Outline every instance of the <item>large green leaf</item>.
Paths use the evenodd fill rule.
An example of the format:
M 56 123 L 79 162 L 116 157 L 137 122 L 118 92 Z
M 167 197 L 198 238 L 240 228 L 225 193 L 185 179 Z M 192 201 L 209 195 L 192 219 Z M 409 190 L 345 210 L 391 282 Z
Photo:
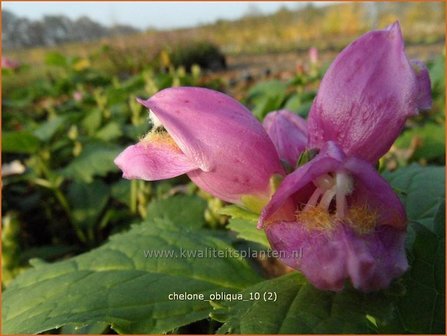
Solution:
M 197 197 L 184 195 L 178 195 L 171 198 L 153 201 L 148 205 L 148 216 L 151 218 L 164 218 L 176 223 L 194 228 L 199 228 L 205 225 L 204 213 L 207 205 L 205 200 Z
M 38 333 L 68 324 L 87 325 L 100 322 L 108 323 L 117 331 L 123 333 L 161 333 L 207 317 L 212 308 L 207 301 L 195 300 L 181 301 L 168 299 L 170 293 L 203 293 L 206 300 L 211 293 L 220 292 L 234 293 L 260 280 L 244 260 L 237 258 L 218 258 L 201 260 L 196 257 L 183 257 L 182 253 L 204 252 L 214 250 L 224 253 L 234 251 L 231 245 L 204 229 L 196 230 L 161 219 L 156 220 L 133 227 L 129 232 L 113 236 L 107 244 L 90 252 L 71 259 L 53 264 L 36 263 L 35 268 L 22 274 L 13 281 L 3 295 L 3 333 Z
M 123 148 L 103 143 L 89 143 L 83 150 L 80 156 L 71 161 L 69 165 L 62 170 L 62 174 L 67 177 L 73 178 L 73 179 L 87 183 L 93 182 L 93 176 L 105 176 L 108 172 L 117 171 L 117 167 L 114 165 L 113 161 L 122 149 Z
M 339 293 L 318 290 L 311 286 L 298 272 L 278 278 L 262 282 L 248 288 L 242 292 L 242 299 L 221 304 L 213 304 L 216 310 L 210 315 L 225 324 L 220 328 L 219 333 L 266 334 L 345 333 L 369 333 L 375 330 L 375 324 L 377 319 L 387 320 L 393 317 L 392 307 L 385 293 L 363 294 L 350 289 Z
M 409 227 L 409 253 L 410 269 L 404 277 L 404 282 L 406 289 L 406 294 L 397 300 L 397 308 L 400 318 L 399 325 L 408 332 L 417 333 L 444 333 L 445 327 L 445 217 L 445 167 L 422 167 L 418 165 L 413 165 L 385 175 L 392 185 L 392 186 L 401 192 L 402 199 L 406 207 L 407 214 L 410 222 Z M 391 332 L 403 332 L 400 328 Z M 384 327 L 384 333 L 390 330 Z

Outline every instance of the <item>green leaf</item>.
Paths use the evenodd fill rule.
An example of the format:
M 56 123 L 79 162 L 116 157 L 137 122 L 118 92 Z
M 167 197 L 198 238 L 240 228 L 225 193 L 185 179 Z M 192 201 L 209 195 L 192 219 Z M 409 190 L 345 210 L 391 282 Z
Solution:
M 131 206 L 130 204 L 131 182 L 130 180 L 122 179 L 115 183 L 111 186 L 111 196 L 115 199 L 125 204 L 129 207 Z
M 61 172 L 64 176 L 69 177 L 82 182 L 88 183 L 92 182 L 94 176 L 104 176 L 110 172 L 117 171 L 117 168 L 113 162 L 115 158 L 123 148 L 103 143 L 88 143 L 85 147 L 79 157 L 78 157 L 71 161 L 69 165 L 64 168 Z
M 97 109 L 94 109 L 90 111 L 86 115 L 82 121 L 82 125 L 83 127 L 87 132 L 87 134 L 91 136 L 95 134 L 98 129 L 101 125 L 102 119 L 102 114 L 101 110 Z
M 418 144 L 411 158 L 414 160 L 419 160 L 423 159 L 428 160 L 439 159 L 439 158 L 443 159 L 445 154 L 445 125 L 443 124 L 428 123 L 422 126 L 410 129 L 402 134 L 396 141 L 395 146 L 399 148 L 410 148 L 412 141 L 416 140 Z
M 31 133 L 27 131 L 17 131 L 13 132 L 2 132 L 2 151 L 8 153 L 35 153 L 39 149 L 40 145 L 40 140 L 36 136 Z
M 259 230 L 255 227 L 257 226 L 258 215 L 254 213 L 239 207 L 235 205 L 229 205 L 220 210 L 220 213 L 224 215 L 231 216 L 231 218 L 227 227 L 231 230 L 236 232 L 238 238 L 244 239 L 255 242 L 262 245 L 266 247 L 270 246 L 263 230 Z
M 108 326 L 108 324 L 104 323 L 93 323 L 95 324 L 85 325 L 66 325 L 61 328 L 61 334 L 84 334 L 82 335 L 89 334 L 100 334 L 104 333 Z
M 236 219 L 243 219 L 249 221 L 257 222 L 258 218 L 259 215 L 242 208 L 235 205 L 230 205 L 225 207 L 220 210 L 220 214 L 229 216 Z
M 202 228 L 205 224 L 204 213 L 207 206 L 206 201 L 198 197 L 183 195 L 176 195 L 178 196 L 171 197 L 167 199 L 157 200 L 151 202 L 148 207 L 148 214 L 149 218 L 157 218 L 166 219 L 178 224 L 193 228 Z
M 404 277 L 406 288 L 406 295 L 399 299 L 397 305 L 401 323 L 407 332 L 416 333 L 436 333 L 443 334 L 445 330 L 445 240 L 444 235 L 438 235 L 419 223 L 411 223 L 411 229 L 415 231 L 415 238 L 409 258 L 411 266 L 409 271 Z M 437 224 L 444 226 L 446 221 Z
M 271 280 L 264 281 L 242 291 L 242 300 L 230 302 L 224 302 L 219 305 L 215 305 L 211 317 L 224 323 L 218 333 L 271 334 L 342 333 L 371 333 L 375 327 L 371 320 L 389 320 L 393 315 L 392 307 L 385 293 L 363 294 L 350 289 L 338 293 L 317 290 L 311 285 L 297 272 Z
M 286 98 L 287 84 L 277 80 L 270 80 L 272 81 L 261 82 L 252 87 L 248 93 L 248 98 L 249 104 L 253 106 L 252 110 L 254 115 L 258 117 L 261 121 L 268 112 L 276 110 L 281 108 L 282 104 Z
M 119 124 L 115 122 L 110 122 L 99 130 L 98 131 L 95 135 L 95 137 L 105 141 L 110 141 L 114 140 L 122 135 L 122 133 L 121 128 Z
M 424 167 L 413 163 L 413 165 L 403 168 L 391 173 L 384 173 L 383 176 L 389 181 L 393 188 L 399 190 L 401 198 L 406 208 L 407 214 L 409 221 L 421 223 L 433 232 L 434 218 L 438 209 L 439 201 L 445 197 L 445 168 L 432 166 Z
M 418 165 L 413 165 L 391 173 L 384 174 L 393 186 L 402 192 L 402 199 L 405 204 L 410 223 L 409 228 L 409 255 L 410 269 L 403 278 L 407 293 L 397 301 L 397 307 L 400 325 L 408 332 L 415 333 L 444 333 L 445 329 L 445 217 L 445 178 L 444 167 L 422 167 Z M 385 328 L 383 332 L 389 332 Z M 401 328 L 396 332 L 402 332 Z
M 41 140 L 43 141 L 47 141 L 51 139 L 51 138 L 65 122 L 66 118 L 61 116 L 57 116 L 47 121 L 33 131 L 33 134 Z
M 70 185 L 68 192 L 68 197 L 71 208 L 71 214 L 73 222 L 78 226 L 84 228 L 92 228 L 95 224 L 107 204 L 110 193 L 109 187 L 103 182 L 99 180 L 95 180 L 90 184 L 75 182 Z
M 266 237 L 264 230 L 260 230 L 256 228 L 257 222 L 250 221 L 241 219 L 230 219 L 229 223 L 227 227 L 231 230 L 235 231 L 237 233 L 237 237 L 243 239 L 254 242 L 258 243 L 266 247 L 271 247 Z
M 240 258 L 217 258 L 201 260 L 191 257 L 181 258 L 181 251 L 206 251 L 210 249 L 225 252 L 235 251 L 229 244 L 211 234 L 209 230 L 201 229 L 191 230 L 188 226 L 175 225 L 165 220 L 157 220 L 134 226 L 129 232 L 113 236 L 108 243 L 90 252 L 71 259 L 53 264 L 39 264 L 34 268 L 23 273 L 15 279 L 3 293 L 3 333 L 38 333 L 70 324 L 86 325 L 101 322 L 110 324 L 113 329 L 121 333 L 164 333 L 186 324 L 206 318 L 213 309 L 207 301 L 211 293 L 219 292 L 234 293 L 259 281 L 259 276 Z M 174 293 L 204 293 L 206 300 L 169 300 L 168 295 Z M 144 253 L 166 253 L 164 257 L 146 257 Z

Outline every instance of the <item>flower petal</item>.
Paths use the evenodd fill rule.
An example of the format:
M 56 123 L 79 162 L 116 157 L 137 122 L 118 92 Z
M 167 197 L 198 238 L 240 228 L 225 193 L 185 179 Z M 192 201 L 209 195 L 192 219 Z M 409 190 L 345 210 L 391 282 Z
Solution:
M 428 93 L 425 72 L 421 72 L 417 75 L 407 58 L 404 51 L 404 44 L 398 22 L 384 30 L 369 32 L 352 43 L 339 54 L 326 73 L 321 83 L 319 91 L 311 109 L 308 120 L 309 148 L 319 148 L 327 141 L 331 140 L 337 142 L 343 149 L 348 156 L 355 156 L 373 163 L 386 153 L 402 129 L 407 117 L 415 115 L 420 107 L 426 107 Z
M 268 204 L 263 210 L 258 222 L 258 228 L 261 228 L 265 223 L 270 221 L 273 216 L 276 221 L 281 219 L 286 220 L 295 214 L 293 213 L 287 215 L 287 213 L 283 213 L 284 217 L 274 216 L 277 211 L 286 204 L 289 198 L 317 178 L 325 173 L 335 171 L 340 167 L 345 156 L 336 144 L 332 142 L 328 142 L 316 157 L 308 163 L 300 167 L 290 174 L 286 176 Z M 305 193 L 302 193 L 303 202 L 307 201 Z M 289 207 L 293 212 L 294 211 L 296 207 Z M 299 204 L 299 200 L 295 199 L 294 202 Z
M 226 201 L 238 203 L 242 194 L 260 194 L 264 196 L 270 193 L 269 181 L 272 175 L 284 173 L 277 153 L 273 144 L 262 126 L 251 113 L 248 109 L 232 98 L 222 93 L 208 89 L 192 87 L 179 87 L 162 90 L 146 101 L 138 101 L 153 112 L 188 159 L 201 170 L 189 174 L 190 178 L 200 187 L 206 191 Z
M 377 225 L 388 225 L 402 230 L 406 228 L 407 222 L 404 206 L 394 191 L 385 179 L 384 180 L 370 164 L 362 160 L 355 158 L 350 158 L 344 163 L 344 168 L 349 171 L 354 178 L 356 184 L 355 191 L 352 196 L 351 205 L 360 204 L 367 204 L 369 208 L 373 209 L 379 215 Z
M 281 260 L 289 266 L 302 271 L 312 284 L 319 289 L 337 291 L 343 289 L 345 280 L 350 279 L 354 287 L 365 292 L 370 292 L 388 287 L 391 281 L 405 272 L 408 267 L 405 251 L 405 232 L 388 226 L 380 226 L 373 232 L 367 235 L 359 235 L 346 226 L 340 226 L 335 232 L 325 233 L 305 229 L 299 222 L 278 222 L 266 227 L 266 235 L 273 249 L 278 252 Z
M 284 109 L 282 110 L 271 112 L 266 116 L 263 122 L 263 125 L 267 133 L 273 142 L 281 160 L 286 161 L 291 167 L 295 167 L 300 154 L 305 150 L 307 142 L 307 125 L 305 120 L 294 113 Z
M 411 64 L 415 73 L 417 81 L 418 87 L 418 91 L 417 102 L 419 110 L 427 110 L 431 109 L 432 103 L 431 87 L 431 83 L 428 70 L 424 63 L 418 60 L 411 60 Z
M 113 161 L 123 172 L 123 177 L 127 179 L 141 179 L 151 181 L 175 177 L 199 168 L 187 158 L 179 149 L 163 143 L 141 141 L 143 142 L 128 147 Z

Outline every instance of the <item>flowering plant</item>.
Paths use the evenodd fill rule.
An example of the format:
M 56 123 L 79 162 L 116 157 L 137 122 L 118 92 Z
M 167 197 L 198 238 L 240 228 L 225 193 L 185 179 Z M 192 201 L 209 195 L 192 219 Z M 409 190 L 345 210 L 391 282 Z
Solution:
M 384 30 L 367 33 L 341 52 L 323 78 L 319 92 L 312 106 L 307 123 L 287 110 L 272 113 L 263 121 L 266 132 L 246 108 L 226 95 L 206 89 L 188 87 L 167 89 L 140 103 L 150 110 L 154 129 L 137 144 L 126 149 L 114 162 L 123 170 L 124 177 L 154 180 L 173 177 L 185 173 L 201 188 L 220 199 L 258 210 L 268 201 L 260 216 L 258 228 L 264 228 L 273 249 L 285 252 L 284 262 L 291 267 L 300 269 L 315 286 L 322 289 L 342 290 L 345 280 L 350 279 L 354 287 L 366 292 L 386 288 L 392 280 L 405 272 L 408 266 L 404 247 L 406 224 L 405 209 L 394 192 L 371 166 L 387 151 L 402 129 L 407 118 L 431 106 L 430 82 L 427 69 L 421 62 L 407 60 L 399 25 L 396 23 Z M 298 157 L 307 148 L 321 151 L 314 159 L 286 176 L 275 193 L 270 182 L 275 175 L 283 176 L 285 170 L 280 167 L 280 158 L 290 166 L 294 166 Z

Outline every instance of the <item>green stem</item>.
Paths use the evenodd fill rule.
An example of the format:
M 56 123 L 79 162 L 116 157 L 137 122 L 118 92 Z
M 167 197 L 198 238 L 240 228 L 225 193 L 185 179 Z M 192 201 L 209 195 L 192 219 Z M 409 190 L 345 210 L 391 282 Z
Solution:
M 136 180 L 131 180 L 131 185 L 130 200 L 130 204 L 131 208 L 130 209 L 132 214 L 135 214 L 137 211 L 137 195 L 138 189 L 137 191 L 138 184 L 137 186 L 138 181 Z
M 74 230 L 78 238 L 82 243 L 86 243 L 86 237 L 83 231 L 73 223 L 71 216 L 71 212 L 69 204 L 66 198 L 62 192 L 59 187 L 53 180 L 50 175 L 48 168 L 43 160 L 40 160 L 42 171 L 44 176 L 50 183 L 50 189 L 53 191 L 54 195 L 63 209 L 65 213 L 70 224 Z

